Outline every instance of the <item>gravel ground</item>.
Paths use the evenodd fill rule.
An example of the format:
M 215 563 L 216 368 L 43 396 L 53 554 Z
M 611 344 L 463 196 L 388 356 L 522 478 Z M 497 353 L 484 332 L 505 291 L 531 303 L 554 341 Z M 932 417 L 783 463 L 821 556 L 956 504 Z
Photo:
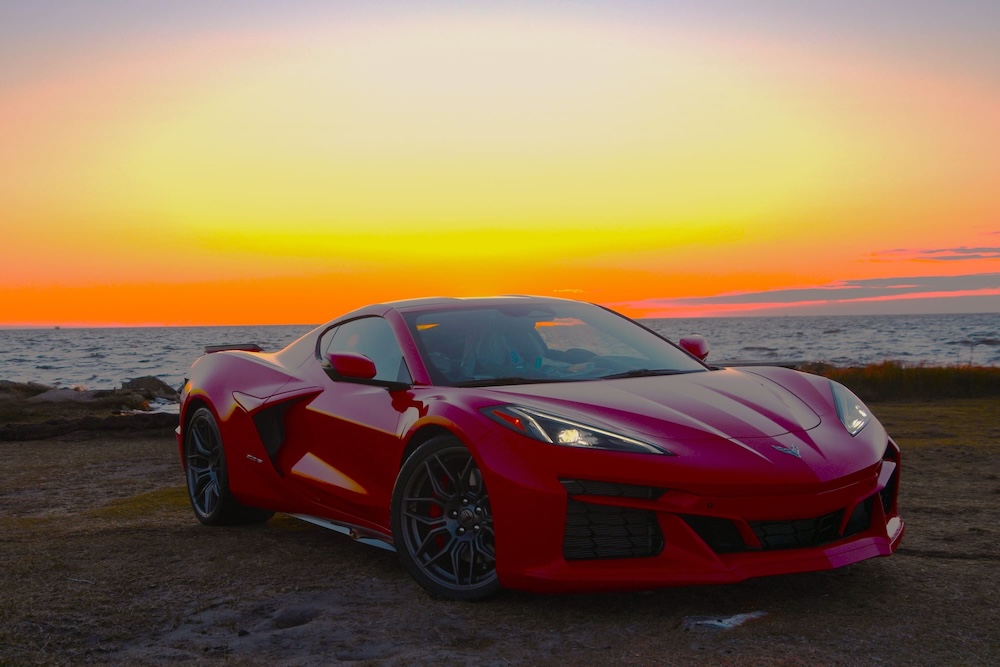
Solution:
M 612 664 L 657 665 L 983 665 L 1000 663 L 1000 539 L 1000 434 L 993 400 L 874 406 L 904 450 L 901 507 L 909 530 L 897 554 L 835 571 L 752 580 L 739 585 L 667 589 L 638 594 L 543 596 L 506 592 L 491 601 L 472 604 L 431 600 L 409 577 L 393 555 L 281 515 L 260 526 L 207 529 L 196 522 L 188 506 L 175 444 L 169 432 L 80 433 L 34 442 L 0 442 L 0 665 L 49 664 L 140 664 L 318 665 L 322 664 L 577 665 Z M 747 614 L 745 623 L 727 630 L 712 621 Z

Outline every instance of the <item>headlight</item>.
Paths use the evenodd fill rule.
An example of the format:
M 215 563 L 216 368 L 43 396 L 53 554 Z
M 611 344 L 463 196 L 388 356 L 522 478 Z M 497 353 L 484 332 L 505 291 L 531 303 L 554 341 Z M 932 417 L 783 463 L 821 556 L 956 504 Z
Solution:
M 830 381 L 838 416 L 850 434 L 855 437 L 872 419 L 870 411 L 856 395 L 844 386 L 836 382 Z
M 556 445 L 605 450 L 673 455 L 673 453 L 645 442 L 607 431 L 543 412 L 514 405 L 504 405 L 481 409 L 484 414 L 503 426 L 539 441 Z

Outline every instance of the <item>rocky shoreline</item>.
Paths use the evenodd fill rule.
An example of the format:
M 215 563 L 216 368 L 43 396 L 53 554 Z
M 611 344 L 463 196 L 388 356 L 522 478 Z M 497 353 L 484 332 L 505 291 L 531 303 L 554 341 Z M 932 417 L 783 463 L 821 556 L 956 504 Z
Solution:
M 40 423 L 16 423 L 0 426 L 0 441 L 23 441 L 48 439 L 80 431 L 143 431 L 152 429 L 173 430 L 179 423 L 177 414 L 160 413 L 136 414 L 101 417 L 94 416 L 66 419 L 55 419 Z
M 150 404 L 169 405 L 178 401 L 178 392 L 155 377 L 146 376 L 123 383 L 121 389 L 107 390 L 86 390 L 52 387 L 36 383 L 21 383 L 0 381 L 0 441 L 19 441 L 48 439 L 82 431 L 122 431 L 173 430 L 178 424 L 178 414 L 169 410 L 153 410 Z
M 91 390 L 53 387 L 33 382 L 21 383 L 0 380 L 0 441 L 48 439 L 76 432 L 172 430 L 178 425 L 178 391 L 154 376 L 144 376 L 124 383 L 118 390 Z M 962 366 L 935 367 L 929 366 L 907 367 L 891 361 L 862 367 L 837 367 L 824 364 L 797 365 L 797 369 L 830 378 L 850 387 L 862 400 L 878 404 L 887 401 L 934 401 L 960 399 L 994 399 L 1000 396 L 1000 367 Z

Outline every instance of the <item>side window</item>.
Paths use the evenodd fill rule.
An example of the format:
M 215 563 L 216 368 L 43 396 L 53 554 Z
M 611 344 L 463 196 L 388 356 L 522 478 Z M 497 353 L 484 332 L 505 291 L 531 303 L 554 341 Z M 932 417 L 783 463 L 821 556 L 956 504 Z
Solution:
M 372 360 L 376 367 L 375 380 L 408 383 L 412 381 L 393 331 L 388 323 L 382 317 L 368 317 L 343 324 L 325 333 L 321 342 L 320 349 L 323 356 L 330 353 L 349 352 L 362 354 Z

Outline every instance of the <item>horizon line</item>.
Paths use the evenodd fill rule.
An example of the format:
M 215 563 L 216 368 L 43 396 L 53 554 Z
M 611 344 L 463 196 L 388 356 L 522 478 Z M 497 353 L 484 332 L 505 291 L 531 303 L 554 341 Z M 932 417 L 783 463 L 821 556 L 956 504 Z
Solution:
M 787 312 L 781 313 L 750 311 L 736 313 L 728 312 L 715 315 L 648 315 L 629 317 L 634 320 L 678 320 L 701 319 L 772 319 L 833 317 L 840 318 L 865 317 L 925 317 L 967 315 L 1000 315 L 1000 311 L 969 310 L 965 311 L 930 312 L 870 313 L 861 312 L 831 313 Z M 222 323 L 202 324 L 180 323 L 175 324 L 161 323 L 32 323 L 25 324 L 11 323 L 0 323 L 0 330 L 62 330 L 91 329 L 124 329 L 129 328 L 144 329 L 167 328 L 242 328 L 265 327 L 300 327 L 310 330 L 338 318 L 333 318 L 322 322 L 312 323 Z

